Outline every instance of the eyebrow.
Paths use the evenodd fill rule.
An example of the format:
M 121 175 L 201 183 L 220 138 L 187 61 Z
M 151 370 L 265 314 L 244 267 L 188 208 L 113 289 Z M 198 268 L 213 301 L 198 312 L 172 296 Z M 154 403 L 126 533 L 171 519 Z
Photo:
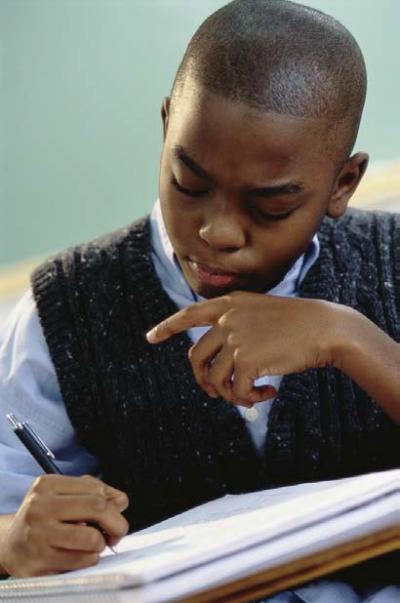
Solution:
M 179 160 L 185 165 L 194 173 L 201 178 L 206 180 L 210 182 L 215 182 L 215 179 L 203 168 L 193 159 L 189 156 L 182 146 L 179 145 L 174 148 L 174 153 L 175 157 Z
M 249 191 L 252 195 L 262 197 L 270 197 L 281 194 L 285 194 L 292 195 L 303 191 L 303 187 L 301 183 L 289 182 L 273 186 L 253 188 Z M 192 158 L 188 154 L 182 146 L 178 145 L 173 149 L 175 157 L 180 161 L 195 174 L 201 178 L 211 183 L 215 183 L 215 178 L 203 168 Z
M 270 197 L 281 194 L 286 195 L 291 195 L 299 193 L 303 191 L 303 186 L 298 183 L 282 183 L 284 184 L 273 186 L 267 187 L 263 187 L 251 189 L 250 193 L 254 196 L 265 197 Z

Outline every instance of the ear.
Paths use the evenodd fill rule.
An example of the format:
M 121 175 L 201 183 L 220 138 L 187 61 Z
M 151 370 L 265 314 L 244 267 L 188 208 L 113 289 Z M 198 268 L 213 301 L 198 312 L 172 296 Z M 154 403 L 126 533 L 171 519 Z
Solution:
M 165 97 L 162 102 L 161 110 L 161 114 L 163 126 L 163 141 L 165 141 L 168 126 L 170 107 L 170 99 L 169 97 Z
M 366 170 L 368 164 L 369 158 L 368 154 L 360 152 L 349 158 L 342 167 L 335 180 L 330 199 L 328 204 L 327 215 L 333 218 L 339 218 L 345 213 L 350 199 L 357 187 Z

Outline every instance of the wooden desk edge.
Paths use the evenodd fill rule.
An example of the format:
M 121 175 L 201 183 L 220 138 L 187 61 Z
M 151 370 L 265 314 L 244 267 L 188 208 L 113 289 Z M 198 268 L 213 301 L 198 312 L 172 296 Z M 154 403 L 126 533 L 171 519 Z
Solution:
M 252 599 L 268 596 L 280 591 L 302 584 L 338 570 L 345 568 L 400 548 L 400 527 L 393 527 L 337 546 L 330 549 L 323 550 L 288 563 L 265 570 L 230 583 L 184 599 L 185 603 L 245 603 Z

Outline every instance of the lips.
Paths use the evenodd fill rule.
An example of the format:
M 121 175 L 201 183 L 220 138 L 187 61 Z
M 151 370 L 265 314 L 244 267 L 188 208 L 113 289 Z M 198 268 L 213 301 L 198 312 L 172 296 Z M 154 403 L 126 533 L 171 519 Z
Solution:
M 230 272 L 191 260 L 189 262 L 192 269 L 195 273 L 197 277 L 202 283 L 214 286 L 226 286 L 230 284 L 234 281 L 239 277 L 238 273 Z

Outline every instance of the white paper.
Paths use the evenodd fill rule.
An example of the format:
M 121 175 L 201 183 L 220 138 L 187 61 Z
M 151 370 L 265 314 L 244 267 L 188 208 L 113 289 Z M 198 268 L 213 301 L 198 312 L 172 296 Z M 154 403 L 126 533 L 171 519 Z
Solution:
M 360 512 L 360 506 L 376 500 L 386 492 L 399 493 L 400 483 L 400 470 L 394 470 L 335 481 L 315 483 L 239 495 L 228 495 L 195 508 L 135 534 L 126 537 L 117 547 L 118 555 L 105 554 L 97 567 L 73 573 L 85 575 L 118 572 L 129 574 L 144 582 L 149 582 L 212 560 L 222 558 L 244 548 L 275 539 L 271 547 L 272 554 L 278 535 L 282 540 L 294 530 L 298 533 L 316 525 L 323 534 L 322 522 L 340 520 L 344 530 L 352 528 L 355 516 Z M 355 513 L 349 512 L 355 506 Z
M 64 585 L 67 590 L 75 580 L 84 588 L 85 579 L 89 588 L 98 580 L 98 589 L 105 588 L 108 581 L 117 588 L 131 586 L 126 595 L 135 593 L 135 600 L 145 603 L 158 603 L 194 593 L 280 564 L 377 531 L 400 524 L 400 469 L 333 481 L 306 484 L 239 495 L 228 495 L 195 508 L 125 538 L 117 547 L 117 555 L 105 551 L 98 566 L 55 577 L 41 578 L 40 582 L 43 592 L 53 584 Z M 25 582 L 35 583 L 35 579 Z

